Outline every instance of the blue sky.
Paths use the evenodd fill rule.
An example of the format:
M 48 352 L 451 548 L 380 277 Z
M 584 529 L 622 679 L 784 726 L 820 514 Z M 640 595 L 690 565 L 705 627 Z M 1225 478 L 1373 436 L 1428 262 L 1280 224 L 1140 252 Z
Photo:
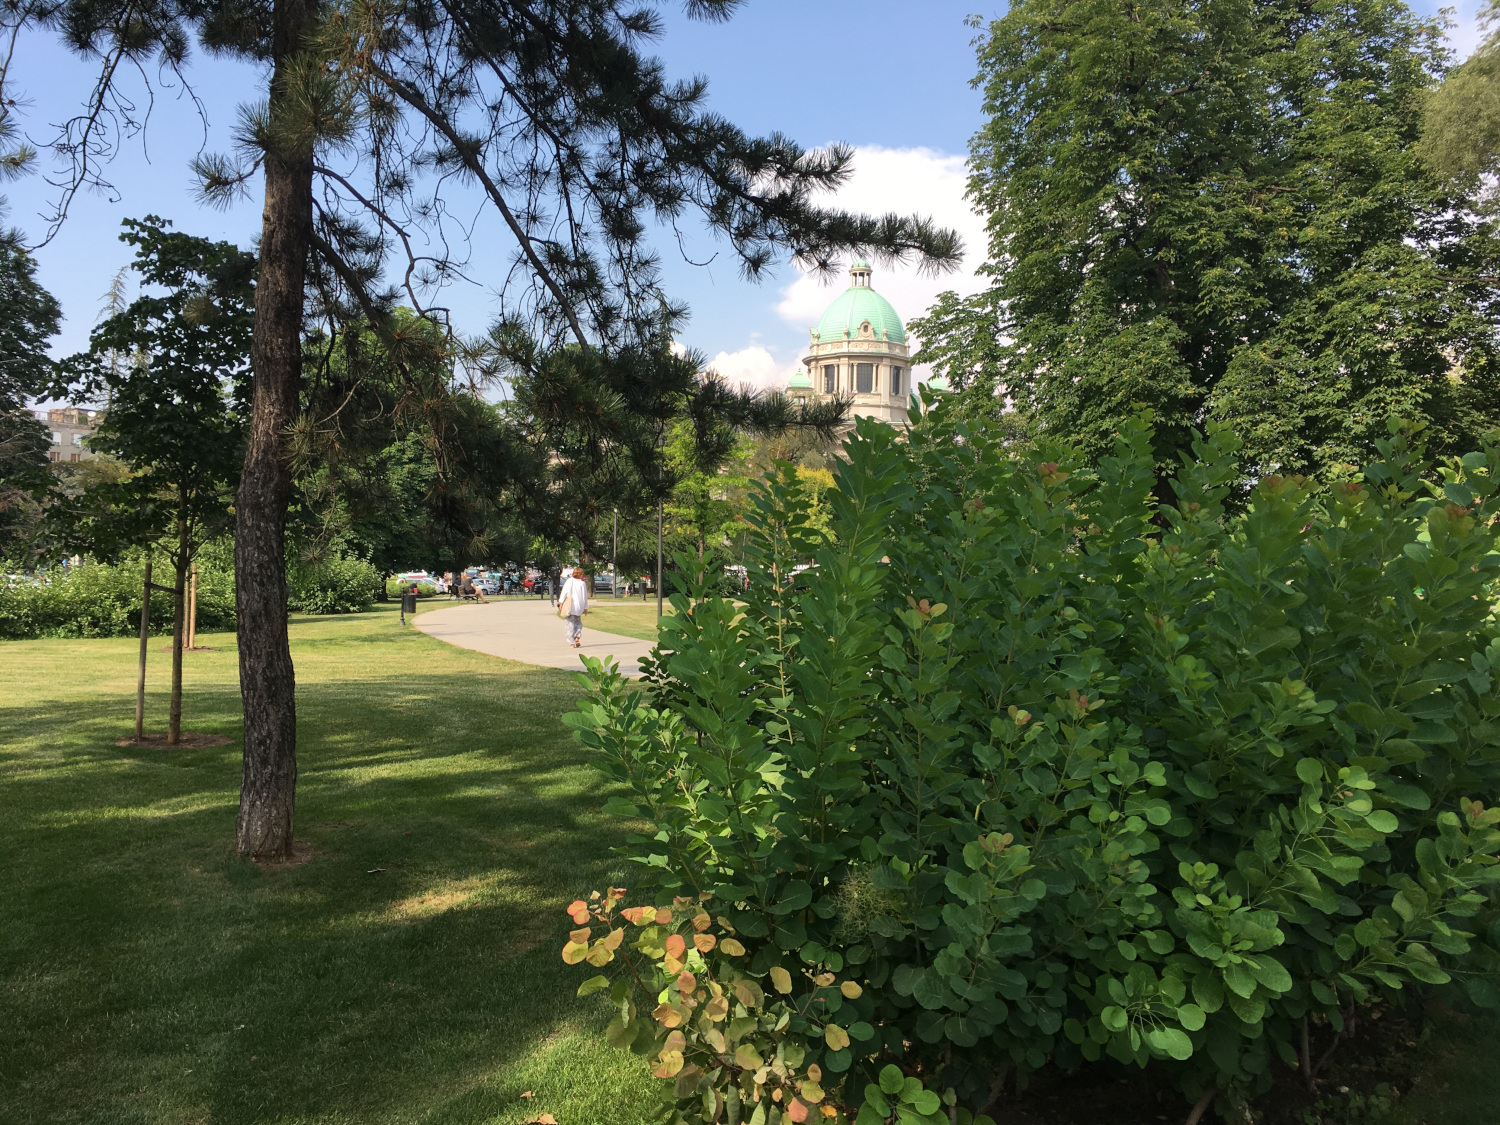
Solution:
M 841 140 L 858 148 L 854 179 L 838 198 L 840 205 L 871 211 L 921 212 L 961 229 L 971 250 L 962 270 L 943 279 L 920 278 L 913 269 L 877 270 L 874 283 L 907 319 L 917 316 L 940 289 L 976 287 L 971 271 L 983 259 L 982 226 L 962 201 L 966 143 L 980 123 L 979 94 L 968 86 L 974 69 L 968 13 L 994 16 L 1002 9 L 968 0 L 750 0 L 728 24 L 690 22 L 673 6 L 657 50 L 673 75 L 706 74 L 711 107 L 752 133 L 780 130 L 809 148 Z M 200 148 L 225 149 L 237 105 L 256 96 L 260 80 L 255 69 L 196 56 L 188 70 L 208 120 L 207 134 L 191 103 L 176 88 L 158 88 L 146 131 L 125 143 L 107 171 L 116 194 L 79 196 L 54 240 L 37 251 L 41 280 L 63 304 L 66 322 L 53 350 L 60 355 L 82 346 L 112 276 L 131 256 L 118 239 L 121 219 L 154 212 L 185 231 L 250 244 L 259 228 L 259 197 L 238 204 L 226 213 L 200 207 L 192 197 L 187 163 Z M 780 382 L 801 356 L 809 326 L 844 283 L 821 283 L 784 264 L 757 284 L 743 281 L 726 251 L 705 268 L 687 263 L 673 241 L 660 244 L 669 288 L 693 308 L 682 342 L 707 354 L 727 376 L 762 384 Z M 30 97 L 23 123 L 36 138 L 71 111 L 90 85 L 90 69 L 45 37 L 34 37 L 21 46 L 16 67 L 19 86 Z M 475 284 L 450 295 L 461 330 L 478 333 L 488 323 L 509 245 L 490 261 L 476 253 Z M 55 190 L 39 175 L 3 187 L 10 204 L 9 220 L 38 242 Z M 1462 0 L 1455 44 L 1464 53 L 1473 44 L 1475 0 Z M 701 262 L 717 247 L 697 238 L 687 245 L 688 255 Z M 490 232 L 484 217 L 477 228 L 482 248 Z M 1418 11 L 1432 12 L 1438 4 L 1417 3 Z

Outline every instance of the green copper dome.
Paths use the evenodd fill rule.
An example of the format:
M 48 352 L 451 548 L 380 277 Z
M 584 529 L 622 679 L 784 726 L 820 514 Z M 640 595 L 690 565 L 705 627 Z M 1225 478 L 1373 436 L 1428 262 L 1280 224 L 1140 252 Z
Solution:
M 860 339 L 860 326 L 868 320 L 874 339 L 905 343 L 904 326 L 892 305 L 869 286 L 870 266 L 861 259 L 855 262 L 851 270 L 852 285 L 828 307 L 817 325 L 817 343 Z
M 925 385 L 932 390 L 936 392 L 946 392 L 950 389 L 948 380 L 946 376 L 939 374 L 933 376 L 926 381 Z
M 799 366 L 790 378 L 788 385 L 789 389 L 812 389 L 812 384 L 811 378 L 803 368 Z

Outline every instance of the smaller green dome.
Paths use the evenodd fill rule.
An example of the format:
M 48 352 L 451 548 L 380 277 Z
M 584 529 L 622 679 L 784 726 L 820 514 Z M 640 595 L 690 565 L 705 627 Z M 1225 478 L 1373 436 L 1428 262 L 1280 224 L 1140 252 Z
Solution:
M 809 375 L 800 365 L 789 379 L 788 389 L 811 389 L 813 384 Z
M 933 391 L 941 393 L 946 392 L 950 389 L 948 380 L 946 376 L 939 374 L 933 376 L 926 381 L 925 385 Z

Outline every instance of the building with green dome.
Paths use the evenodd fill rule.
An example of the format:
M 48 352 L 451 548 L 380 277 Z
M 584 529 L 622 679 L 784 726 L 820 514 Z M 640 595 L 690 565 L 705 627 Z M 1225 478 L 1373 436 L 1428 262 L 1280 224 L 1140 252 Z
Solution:
M 788 395 L 813 402 L 839 395 L 852 400 L 851 413 L 857 417 L 873 417 L 904 428 L 908 423 L 907 405 L 911 394 L 909 353 L 904 326 L 892 305 L 872 288 L 870 263 L 858 258 L 850 267 L 850 287 L 831 303 L 811 332 L 810 351 L 788 384 Z

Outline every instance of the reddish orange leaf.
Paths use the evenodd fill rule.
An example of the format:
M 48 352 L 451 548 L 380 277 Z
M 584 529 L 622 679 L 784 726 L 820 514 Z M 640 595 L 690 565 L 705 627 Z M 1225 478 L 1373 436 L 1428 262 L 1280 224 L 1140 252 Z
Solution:
M 713 935 L 709 934 L 700 933 L 694 935 L 693 941 L 695 946 L 699 952 L 706 953 L 712 950 L 717 943 L 717 939 Z
M 668 1004 L 661 1004 L 652 1013 L 653 1017 L 666 1028 L 675 1028 L 683 1022 L 684 1016 L 682 1012 Z
M 567 912 L 575 923 L 580 925 L 588 921 L 589 917 L 589 908 L 585 900 L 576 900 L 567 908 Z
M 684 957 L 686 949 L 686 942 L 681 934 L 673 934 L 667 938 L 665 945 L 666 955 L 680 961 Z

